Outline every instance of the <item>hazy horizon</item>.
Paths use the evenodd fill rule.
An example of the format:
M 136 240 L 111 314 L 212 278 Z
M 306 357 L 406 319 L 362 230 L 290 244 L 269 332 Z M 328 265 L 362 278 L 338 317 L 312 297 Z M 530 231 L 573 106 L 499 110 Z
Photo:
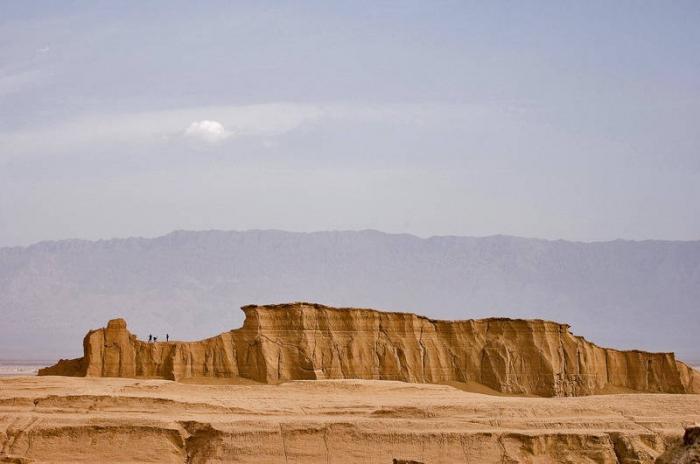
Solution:
M 44 244 L 71 241 L 100 242 L 132 240 L 149 240 L 163 238 L 174 234 L 185 233 L 236 233 L 259 232 L 277 232 L 293 234 L 321 234 L 374 232 L 385 235 L 407 236 L 419 239 L 456 238 L 466 238 L 481 239 L 499 237 L 550 242 L 563 242 L 589 244 L 616 242 L 632 242 L 636 243 L 647 242 L 698 242 L 700 239 L 675 240 L 671 239 L 634 239 L 621 237 L 609 239 L 593 240 L 574 240 L 559 238 L 535 237 L 504 234 L 474 235 L 445 234 L 433 235 L 421 235 L 405 232 L 394 232 L 376 229 L 343 229 L 311 230 L 306 231 L 270 228 L 253 228 L 251 229 L 177 229 L 161 234 L 149 235 L 118 236 L 89 238 L 83 237 L 70 237 L 55 239 L 47 239 L 20 245 L 4 245 L 0 248 L 27 248 Z

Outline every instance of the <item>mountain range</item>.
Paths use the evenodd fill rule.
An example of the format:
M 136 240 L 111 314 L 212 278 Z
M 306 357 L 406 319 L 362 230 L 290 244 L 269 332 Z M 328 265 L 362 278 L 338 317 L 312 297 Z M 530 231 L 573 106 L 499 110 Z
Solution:
M 700 241 L 629 241 L 587 242 L 555 241 L 505 236 L 473 237 L 442 236 L 425 238 L 404 234 L 389 234 L 371 230 L 301 233 L 267 230 L 176 232 L 161 237 L 100 240 L 68 240 L 38 243 L 27 247 L 0 247 L 0 359 L 49 359 L 79 356 L 82 352 L 81 340 L 86 331 L 118 316 L 128 319 L 131 330 L 147 340 L 149 334 L 181 340 L 203 338 L 240 326 L 244 315 L 239 309 L 242 305 L 310 301 L 336 306 L 367 307 L 419 313 L 436 319 L 466 319 L 487 317 L 542 318 L 571 324 L 573 332 L 605 347 L 676 352 L 678 357 L 693 363 L 700 358 Z

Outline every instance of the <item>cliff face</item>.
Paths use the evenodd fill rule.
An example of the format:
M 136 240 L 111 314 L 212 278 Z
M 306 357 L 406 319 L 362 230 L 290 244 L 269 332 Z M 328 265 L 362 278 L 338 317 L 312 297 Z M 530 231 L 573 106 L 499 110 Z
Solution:
M 194 377 L 242 377 L 265 383 L 305 379 L 362 379 L 395 380 L 418 383 L 475 382 L 505 393 L 551 396 L 576 396 L 624 390 L 676 393 L 700 392 L 700 374 L 675 359 L 673 353 L 653 353 L 604 349 L 571 334 L 568 325 L 542 320 L 489 319 L 458 321 L 438 321 L 407 313 L 391 313 L 365 309 L 340 309 L 305 303 L 242 307 L 246 317 L 242 328 L 196 342 L 147 343 L 139 340 L 127 330 L 125 320 L 111 320 L 107 327 L 89 332 L 84 340 L 84 358 L 64 361 L 40 371 L 39 375 L 70 375 L 128 377 L 157 377 L 175 380 Z

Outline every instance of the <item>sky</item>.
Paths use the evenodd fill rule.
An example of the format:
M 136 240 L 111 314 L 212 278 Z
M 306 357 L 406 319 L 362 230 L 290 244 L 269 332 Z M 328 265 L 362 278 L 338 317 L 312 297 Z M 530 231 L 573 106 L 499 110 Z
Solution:
M 155 236 L 181 229 L 281 229 L 295 231 L 375 229 L 423 236 L 503 234 L 569 240 L 655 239 L 698 240 L 700 231 L 700 1 L 363 2 L 189 2 L 9 1 L 0 2 L 0 246 L 25 245 L 43 240 Z

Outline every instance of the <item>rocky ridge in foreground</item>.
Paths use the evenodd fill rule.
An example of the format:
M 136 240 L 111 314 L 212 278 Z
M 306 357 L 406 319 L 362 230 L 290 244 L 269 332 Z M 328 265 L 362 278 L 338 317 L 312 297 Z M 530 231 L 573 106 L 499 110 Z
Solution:
M 542 464 L 652 464 L 661 456 L 659 464 L 677 463 L 694 451 L 683 438 L 684 428 L 700 421 L 700 395 L 635 394 L 591 396 L 574 398 L 521 398 L 469 393 L 444 385 L 362 380 L 292 381 L 277 385 L 250 385 L 245 382 L 209 379 L 208 385 L 163 380 L 83 377 L 19 377 L 0 379 L 0 463 L 181 463 L 300 464 L 417 462 L 427 464 L 475 463 Z
M 395 380 L 416 383 L 477 383 L 502 393 L 548 396 L 577 396 L 624 391 L 678 393 L 700 392 L 700 374 L 675 358 L 673 353 L 652 353 L 601 348 L 569 332 L 569 325 L 543 320 L 488 319 L 457 321 L 438 321 L 408 313 L 384 312 L 369 309 L 333 308 L 307 302 L 276 305 L 242 307 L 246 317 L 242 327 L 202 341 L 154 343 L 142 341 L 128 331 L 124 319 L 114 319 L 105 328 L 89 331 L 84 340 L 84 357 L 65 361 L 39 371 L 39 375 L 95 376 L 100 377 L 153 377 L 174 380 L 193 378 L 243 378 L 265 383 L 275 383 L 290 380 L 344 379 Z

